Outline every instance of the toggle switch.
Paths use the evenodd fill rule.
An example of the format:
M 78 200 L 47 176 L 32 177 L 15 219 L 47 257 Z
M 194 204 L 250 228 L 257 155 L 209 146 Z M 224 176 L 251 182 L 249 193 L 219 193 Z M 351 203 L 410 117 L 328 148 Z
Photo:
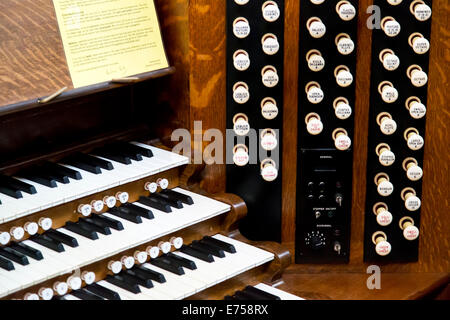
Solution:
M 393 193 L 394 187 L 390 180 L 389 176 L 385 173 L 381 172 L 383 173 L 379 173 L 375 176 L 374 181 L 377 186 L 377 190 L 380 195 L 385 197 L 389 196 Z
M 247 146 L 246 146 L 243 144 L 239 144 L 235 146 L 233 150 L 233 162 L 238 166 L 244 166 L 248 164 L 249 160 L 249 155 Z
M 400 32 L 401 31 L 401 27 L 399 23 L 392 17 L 391 16 L 387 16 L 382 19 L 380 25 L 381 23 L 381 27 L 385 34 L 389 37 L 393 37 L 397 36 Z
M 341 33 L 337 35 L 335 39 L 335 43 L 337 47 L 338 52 L 343 55 L 347 55 L 351 54 L 354 50 L 355 49 L 355 45 L 353 41 L 347 33 Z
M 414 0 L 410 5 L 410 11 L 418 21 L 424 21 L 428 20 L 431 16 L 432 15 L 432 11 L 431 9 L 424 1 L 420 0 Z
M 377 202 L 373 207 L 373 212 L 376 216 L 376 220 L 379 225 L 382 226 L 387 226 L 391 224 L 393 220 L 393 218 L 392 214 L 388 211 L 388 207 L 386 203 L 381 202 Z
M 52 299 L 54 295 L 53 289 L 45 287 L 41 287 L 38 291 L 38 295 L 44 300 L 48 301 Z
M 172 237 L 170 240 L 171 245 L 176 249 L 178 250 L 179 249 L 182 247 L 184 242 L 182 237 Z
M 260 138 L 261 136 L 261 146 L 264 150 L 268 151 L 272 151 L 273 150 L 277 147 L 278 143 L 278 141 L 276 136 L 276 132 L 272 129 L 264 129 L 261 133 Z
M 336 67 L 334 71 L 334 75 L 336 79 L 336 83 L 341 87 L 346 87 L 350 86 L 353 82 L 353 76 L 348 67 L 343 65 L 341 65 Z
M 395 155 L 391 150 L 390 146 L 388 144 L 384 143 L 379 143 L 375 149 L 376 154 L 378 155 L 380 164 L 384 166 L 391 166 L 395 161 Z
M 94 200 L 89 204 L 91 204 L 93 211 L 97 212 L 98 213 L 102 211 L 104 207 L 104 202 L 100 200 Z
M 333 246 L 333 250 L 339 255 L 340 255 L 342 247 L 340 243 L 341 242 L 335 241 Z
M 308 64 L 309 69 L 314 72 L 317 72 L 322 71 L 325 65 L 325 61 L 320 51 L 315 49 L 311 49 L 306 55 L 306 59 Z
M 135 265 L 135 261 L 134 257 L 128 256 L 125 256 L 121 257 L 120 261 L 125 268 L 127 269 L 131 269 Z
M 426 73 L 424 72 L 420 66 L 416 65 L 411 65 L 406 71 L 408 78 L 410 78 L 412 84 L 416 87 L 422 87 L 426 85 L 428 81 L 428 77 Z
M 280 45 L 277 38 L 274 34 L 270 33 L 263 35 L 261 42 L 262 42 L 262 46 L 263 52 L 267 54 L 268 55 L 274 55 L 279 51 L 280 47 Z
M 156 182 L 159 187 L 163 190 L 167 189 L 169 185 L 169 183 L 168 179 L 164 178 L 158 178 Z
M 21 227 L 12 227 L 10 230 L 10 234 L 14 240 L 21 240 L 23 238 L 25 234 L 25 230 Z
M 133 256 L 136 261 L 140 264 L 146 263 L 148 256 L 147 252 L 143 251 L 140 251 L 138 250 L 134 252 Z
M 316 135 L 320 134 L 323 130 L 323 124 L 320 117 L 317 113 L 309 113 L 305 118 L 305 122 L 307 126 L 307 131 L 312 135 Z
M 334 100 L 333 105 L 335 112 L 336 117 L 341 120 L 345 120 L 349 118 L 352 114 L 352 109 L 349 103 L 348 99 L 347 99 L 343 97 L 339 97 Z
M 417 181 L 421 179 L 423 175 L 423 170 L 418 165 L 418 164 L 417 160 L 411 157 L 409 157 L 404 160 L 402 164 L 403 169 L 405 170 L 407 174 L 407 178 L 412 181 Z
M 240 39 L 243 39 L 247 37 L 250 33 L 250 25 L 247 19 L 243 17 L 239 17 L 234 20 L 233 25 L 233 32 L 236 37 Z
M 279 77 L 277 73 L 277 69 L 273 66 L 269 65 L 264 67 L 261 72 L 262 80 L 262 82 L 266 87 L 271 88 L 275 87 L 279 82 Z
M 107 266 L 108 270 L 110 270 L 113 274 L 117 274 L 121 272 L 122 270 L 122 263 L 119 261 L 109 261 Z
M 307 83 L 305 87 L 305 89 L 307 96 L 308 101 L 313 104 L 317 104 L 321 102 L 324 98 L 324 94 L 321 88 L 320 84 L 314 81 L 310 81 L 312 82 Z
M 405 202 L 405 206 L 408 211 L 414 211 L 418 210 L 421 206 L 421 201 L 416 195 L 416 191 L 412 188 L 408 187 L 403 189 L 400 195 L 401 195 L 402 200 L 406 201 Z
M 403 217 L 399 222 L 400 229 L 403 230 L 403 235 L 405 239 L 411 241 L 416 240 L 419 236 L 419 230 L 414 224 L 414 220 L 410 217 Z
M 348 1 L 344 0 L 345 1 L 339 1 L 336 5 L 336 11 L 341 19 L 345 21 L 349 21 L 353 19 L 356 15 L 356 10 L 354 6 Z
M 320 18 L 316 17 L 312 17 L 306 22 L 306 26 L 309 31 L 310 35 L 314 38 L 321 38 L 325 35 L 326 31 L 326 27 Z
M 411 97 L 410 97 L 406 100 L 405 105 L 409 112 L 412 118 L 416 119 L 420 119 L 424 117 L 426 114 L 426 107 L 417 96 L 413 96 Z
M 382 112 L 377 116 L 376 121 L 379 126 L 382 133 L 386 135 L 391 135 L 396 132 L 397 128 L 397 124 L 392 118 L 391 114 L 390 114 L 386 112 Z
M 378 91 L 380 94 L 383 101 L 387 103 L 394 103 L 398 98 L 398 92 L 391 82 L 387 81 L 383 81 L 379 84 L 378 89 Z
M 424 54 L 428 52 L 430 48 L 430 44 L 428 40 L 420 33 L 416 32 L 411 34 L 408 40 L 409 45 L 413 48 L 414 52 L 418 54 Z
M 165 241 L 160 241 L 158 244 L 159 249 L 160 249 L 163 254 L 169 253 L 171 249 L 171 243 L 166 241 L 164 242 Z
M 270 159 L 267 158 L 261 162 L 261 175 L 265 181 L 271 182 L 277 179 L 278 175 L 278 169 L 276 168 L 276 164 L 274 160 Z
M 108 208 L 112 208 L 116 206 L 117 200 L 115 196 L 106 196 L 103 198 L 103 202 Z
M 96 278 L 96 274 L 94 272 L 90 271 L 83 271 L 81 275 L 81 279 L 88 285 L 93 284 L 95 282 Z
M 407 144 L 410 149 L 415 151 L 421 149 L 424 145 L 424 140 L 422 136 L 421 136 L 416 128 L 407 128 L 404 133 L 404 137 L 407 142 Z
M 263 18 L 268 22 L 274 22 L 278 20 L 280 16 L 280 10 L 276 2 L 274 1 L 265 1 L 262 6 L 262 10 Z
M 80 289 L 82 285 L 82 281 L 80 277 L 73 275 L 74 276 L 70 276 L 66 281 L 66 282 L 68 286 L 71 290 L 76 290 Z
M 262 99 L 261 106 L 261 112 L 263 117 L 268 120 L 272 120 L 276 118 L 279 112 L 275 99 L 269 97 Z
M 343 201 L 343 195 L 339 193 L 338 192 L 335 196 L 335 202 L 339 205 L 337 206 L 342 207 Z
M 45 217 L 41 217 L 38 221 L 38 225 L 45 231 L 47 231 L 51 229 L 52 228 L 53 222 L 51 218 Z
M 384 49 L 379 53 L 379 58 L 385 69 L 389 71 L 393 71 L 397 69 L 399 67 L 400 63 L 400 58 L 396 55 L 395 54 L 393 50 L 389 49 Z
M 375 250 L 377 254 L 381 256 L 385 256 L 389 254 L 391 251 L 391 245 L 387 240 L 387 236 L 384 232 L 380 231 L 376 231 L 372 236 L 372 241 L 375 245 Z
M 9 243 L 11 239 L 11 235 L 7 232 L 1 232 L 0 230 L 0 245 L 7 245 Z
M 39 227 L 37 223 L 35 222 L 26 222 L 24 226 L 24 230 L 31 236 L 37 234 Z
M 88 204 L 82 204 L 78 206 L 77 211 L 77 212 L 86 217 L 90 215 L 91 215 L 92 211 L 92 206 Z
M 154 193 L 156 192 L 158 188 L 158 184 L 155 182 L 146 182 L 144 186 L 144 189 L 150 192 L 150 193 Z
M 160 248 L 156 246 L 148 246 L 146 249 L 146 251 L 148 254 L 150 258 L 154 259 L 158 257 L 160 253 Z
M 129 193 L 127 192 L 117 192 L 115 196 L 118 201 L 122 204 L 124 204 L 128 202 L 129 200 Z
M 338 128 L 333 131 L 332 135 L 333 141 L 334 139 L 336 149 L 343 151 L 348 150 L 351 146 L 351 140 L 346 130 L 342 128 Z
M 245 50 L 239 49 L 238 51 L 237 49 L 233 55 L 233 64 L 236 70 L 243 71 L 247 70 L 250 66 L 250 59 L 249 55 Z
M 233 87 L 233 98 L 236 103 L 241 104 L 245 104 L 250 98 L 249 88 L 247 84 L 244 82 L 237 82 Z
M 234 116 L 233 121 L 234 125 L 233 126 L 234 132 L 239 136 L 244 136 L 248 134 L 250 130 L 250 125 L 248 121 L 248 117 L 244 114 L 243 113 L 239 113 Z

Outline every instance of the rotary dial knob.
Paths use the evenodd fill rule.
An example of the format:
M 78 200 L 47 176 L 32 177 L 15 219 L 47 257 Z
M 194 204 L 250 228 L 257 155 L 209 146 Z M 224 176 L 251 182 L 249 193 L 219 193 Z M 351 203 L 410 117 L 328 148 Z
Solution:
M 324 234 L 322 232 L 318 231 L 312 231 L 308 233 L 307 234 L 305 238 L 305 244 L 309 247 L 314 250 L 318 250 L 323 248 L 326 244 L 326 238 Z

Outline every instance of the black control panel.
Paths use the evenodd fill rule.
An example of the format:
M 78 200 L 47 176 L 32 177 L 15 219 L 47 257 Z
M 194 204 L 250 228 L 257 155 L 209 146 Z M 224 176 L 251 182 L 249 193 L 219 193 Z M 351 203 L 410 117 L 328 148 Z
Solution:
M 296 225 L 296 263 L 347 263 L 349 256 L 352 185 L 352 173 L 354 116 L 356 61 L 357 24 L 358 1 L 331 1 L 309 0 L 300 2 L 300 40 L 298 142 L 297 214 Z
M 431 25 L 432 0 L 375 0 L 374 4 L 381 10 L 381 25 L 373 30 L 372 49 L 371 84 L 369 121 L 366 205 L 365 216 L 364 260 L 370 262 L 404 262 L 417 261 L 418 255 L 424 148 L 427 90 Z
M 248 215 L 241 223 L 240 230 L 248 239 L 257 240 L 281 241 L 281 210 L 282 200 L 281 165 L 283 105 L 284 29 L 284 0 L 265 1 L 245 0 L 227 0 L 227 128 L 232 137 L 227 136 L 227 191 L 239 195 L 247 203 Z

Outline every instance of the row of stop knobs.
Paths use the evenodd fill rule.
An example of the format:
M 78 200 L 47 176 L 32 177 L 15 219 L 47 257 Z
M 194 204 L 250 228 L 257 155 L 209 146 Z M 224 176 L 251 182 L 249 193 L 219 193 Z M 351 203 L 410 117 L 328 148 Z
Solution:
M 118 274 L 124 270 L 128 270 L 132 268 L 137 264 L 142 264 L 147 262 L 149 258 L 154 259 L 173 250 L 180 249 L 183 245 L 184 240 L 180 237 L 173 237 L 168 241 L 160 241 L 157 246 L 148 246 L 144 251 L 136 250 L 132 256 L 123 256 L 118 260 L 110 260 L 107 265 L 108 273 L 112 275 Z M 81 288 L 84 282 L 87 285 L 93 284 L 96 280 L 96 274 L 91 271 L 84 271 L 79 274 L 74 274 L 66 278 L 68 279 L 55 281 L 51 287 L 40 287 L 37 292 L 27 292 L 22 299 L 27 300 L 51 300 L 55 294 L 61 296 L 67 294 L 69 290 L 77 290 Z

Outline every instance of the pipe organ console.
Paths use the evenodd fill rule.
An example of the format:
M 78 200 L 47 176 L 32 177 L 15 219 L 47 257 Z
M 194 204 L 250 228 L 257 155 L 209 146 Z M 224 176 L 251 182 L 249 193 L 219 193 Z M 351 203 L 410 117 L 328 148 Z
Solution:
M 141 29 L 126 37 L 117 34 L 116 42 L 104 56 L 88 48 L 112 45 L 107 38 L 86 44 L 85 64 L 96 61 L 109 81 L 80 86 L 74 62 L 77 51 L 68 49 L 68 39 L 86 24 L 85 11 L 64 7 L 73 19 L 61 21 L 60 5 L 84 5 L 74 0 L 4 0 L 0 10 L 0 58 L 2 65 L 0 108 L 0 300 L 222 300 L 235 304 L 256 300 L 351 299 L 449 299 L 448 195 L 450 154 L 448 148 L 449 113 L 448 104 L 448 2 L 427 0 L 232 0 L 222 1 L 184 0 L 126 0 L 132 14 L 155 7 L 158 18 L 150 28 L 164 43 L 161 54 L 144 63 L 146 68 L 166 59 L 169 66 L 128 75 L 127 63 L 140 64 L 141 55 L 108 65 L 107 59 L 117 53 L 158 47 L 157 41 L 123 49 L 121 45 L 148 40 Z M 92 5 L 101 12 L 125 0 L 105 0 Z M 380 275 L 381 289 L 369 282 Z M 124 22 L 106 22 L 118 29 Z M 12 16 L 22 17 L 17 24 Z

